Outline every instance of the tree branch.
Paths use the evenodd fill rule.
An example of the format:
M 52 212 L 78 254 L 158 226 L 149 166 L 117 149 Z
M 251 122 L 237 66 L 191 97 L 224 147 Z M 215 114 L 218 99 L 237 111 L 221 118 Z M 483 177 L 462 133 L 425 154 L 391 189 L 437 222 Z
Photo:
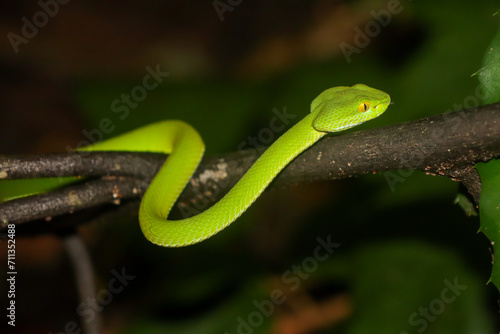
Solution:
M 476 163 L 500 156 L 500 103 L 466 110 L 433 116 L 419 120 L 363 131 L 348 133 L 326 138 L 298 157 L 272 182 L 271 187 L 285 187 L 296 184 L 345 178 L 367 173 L 384 172 L 389 181 L 400 176 L 397 171 L 409 169 L 425 171 L 430 174 L 446 176 L 456 181 L 462 181 L 477 202 L 480 195 L 480 184 L 478 174 L 473 167 Z M 73 153 L 30 156 L 0 157 L 0 178 L 15 178 L 56 177 L 82 175 L 102 178 L 63 188 L 49 193 L 18 199 L 0 204 L 0 231 L 9 223 L 22 224 L 31 220 L 55 216 L 122 200 L 138 198 L 142 195 L 153 177 L 164 162 L 165 156 L 160 154 L 121 152 L 71 152 Z M 259 148 L 223 155 L 204 158 L 194 176 L 180 197 L 176 206 L 184 218 L 205 210 L 223 196 L 239 179 L 266 148 Z

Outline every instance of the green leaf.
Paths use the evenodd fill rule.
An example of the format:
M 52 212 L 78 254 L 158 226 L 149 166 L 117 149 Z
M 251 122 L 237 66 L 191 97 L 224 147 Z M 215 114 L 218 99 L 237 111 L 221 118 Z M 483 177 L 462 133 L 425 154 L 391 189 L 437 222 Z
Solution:
M 487 49 L 483 59 L 483 66 L 477 73 L 481 86 L 483 94 L 483 101 L 485 104 L 489 104 L 500 101 L 500 28 Z
M 476 168 L 479 172 L 481 179 L 481 197 L 479 207 L 481 226 L 480 230 L 490 239 L 492 244 L 494 247 L 494 259 L 500 259 L 500 247 L 494 245 L 500 245 L 500 160 L 492 160 L 487 163 L 477 163 Z M 500 289 L 500 269 L 499 260 L 493 262 L 492 274 L 489 281 L 492 282 Z
M 493 258 L 492 273 L 489 282 L 493 282 L 500 291 L 500 267 L 498 259 L 500 246 L 495 246 L 495 244 L 500 245 L 500 160 L 492 160 L 486 163 L 477 163 L 476 168 L 480 174 L 481 182 L 481 194 L 479 206 L 481 231 L 489 238 L 494 249 Z M 500 101 L 500 28 L 488 48 L 483 59 L 483 66 L 478 72 L 478 76 L 483 94 L 483 103 L 488 104 Z

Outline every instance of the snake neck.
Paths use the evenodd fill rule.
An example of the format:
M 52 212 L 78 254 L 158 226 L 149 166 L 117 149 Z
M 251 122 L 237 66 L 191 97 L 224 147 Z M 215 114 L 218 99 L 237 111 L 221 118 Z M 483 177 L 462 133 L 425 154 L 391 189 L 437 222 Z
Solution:
M 269 184 L 292 160 L 328 133 L 316 131 L 312 126 L 312 121 L 316 115 L 309 114 L 280 137 L 269 147 L 249 169 L 230 191 L 218 202 L 215 205 L 201 213 L 188 219 L 195 221 L 212 221 L 220 219 L 218 228 L 222 229 L 228 225 L 237 218 L 256 200 Z
M 281 136 L 266 150 L 245 174 L 241 181 L 243 181 L 248 173 L 255 174 L 262 178 L 267 180 L 261 192 L 264 191 L 266 186 L 293 160 L 328 133 L 318 131 L 313 128 L 312 122 L 316 115 L 310 113 Z

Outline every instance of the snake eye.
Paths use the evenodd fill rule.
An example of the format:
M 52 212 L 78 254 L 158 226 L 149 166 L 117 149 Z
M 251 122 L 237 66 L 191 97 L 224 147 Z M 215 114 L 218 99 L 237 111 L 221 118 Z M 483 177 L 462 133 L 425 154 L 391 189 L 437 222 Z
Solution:
M 368 102 L 364 102 L 360 104 L 359 104 L 358 108 L 359 112 L 365 112 L 370 109 L 370 103 Z

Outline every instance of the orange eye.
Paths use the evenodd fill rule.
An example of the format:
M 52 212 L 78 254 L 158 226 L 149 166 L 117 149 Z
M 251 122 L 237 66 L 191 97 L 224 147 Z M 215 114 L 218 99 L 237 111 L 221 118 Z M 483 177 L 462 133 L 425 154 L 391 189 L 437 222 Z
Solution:
M 370 103 L 368 102 L 364 102 L 360 104 L 359 104 L 358 108 L 359 112 L 365 112 L 370 109 Z

